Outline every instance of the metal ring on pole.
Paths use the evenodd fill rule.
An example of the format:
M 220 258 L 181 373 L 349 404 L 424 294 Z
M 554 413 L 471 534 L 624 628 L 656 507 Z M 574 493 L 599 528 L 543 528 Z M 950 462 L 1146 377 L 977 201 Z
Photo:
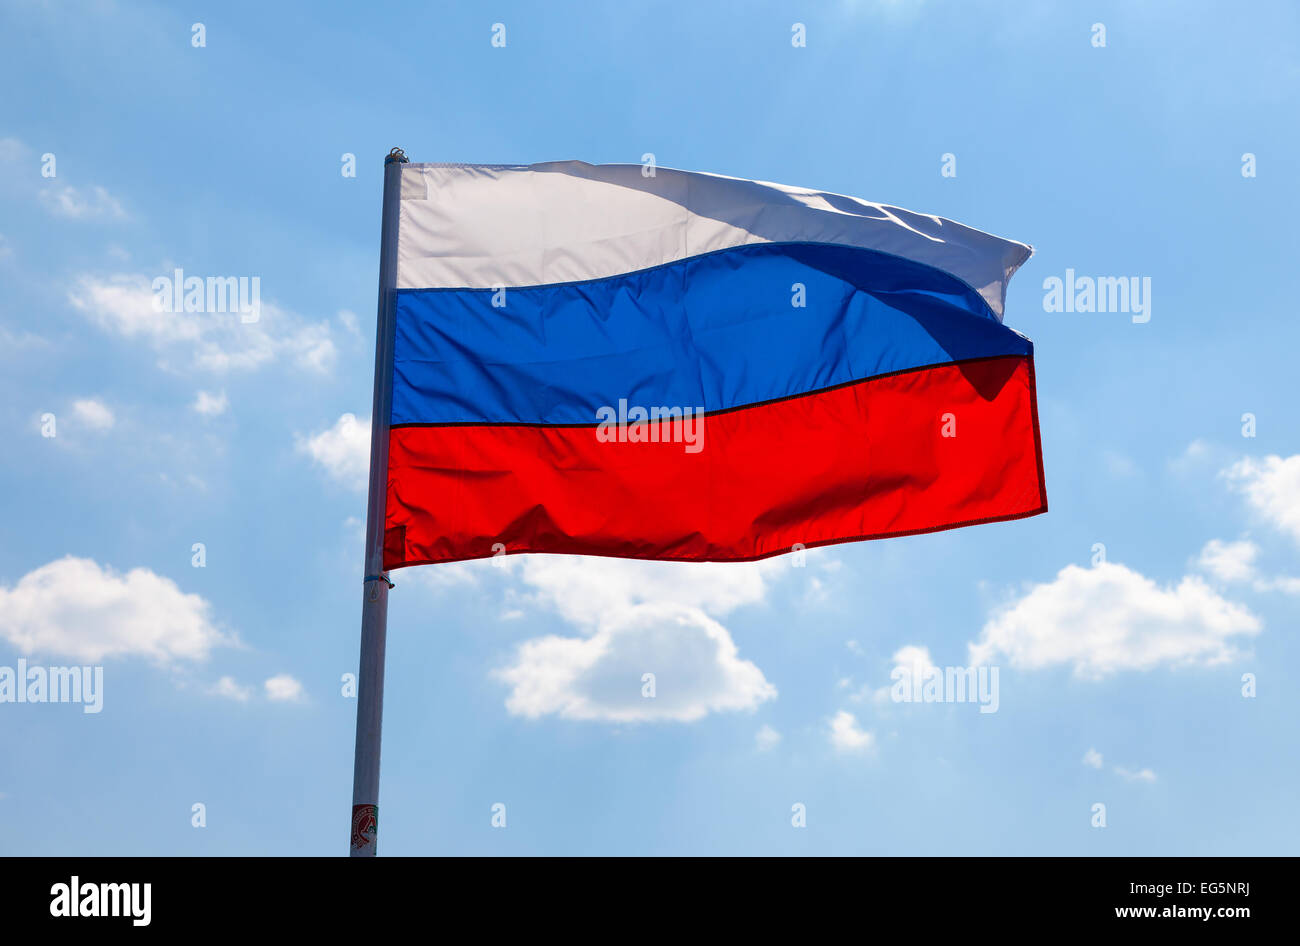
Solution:
M 396 586 L 386 575 L 370 575 L 363 578 L 363 585 L 373 581 L 384 581 L 390 589 Z
M 403 149 L 394 146 L 384 160 L 385 165 L 393 163 L 410 163 Z

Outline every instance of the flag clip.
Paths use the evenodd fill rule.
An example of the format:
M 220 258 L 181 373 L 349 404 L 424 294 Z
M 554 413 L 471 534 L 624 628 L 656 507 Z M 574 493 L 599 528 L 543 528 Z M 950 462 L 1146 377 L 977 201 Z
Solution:
M 378 580 L 386 583 L 390 589 L 396 586 L 386 575 L 371 575 L 363 577 L 363 584 Z

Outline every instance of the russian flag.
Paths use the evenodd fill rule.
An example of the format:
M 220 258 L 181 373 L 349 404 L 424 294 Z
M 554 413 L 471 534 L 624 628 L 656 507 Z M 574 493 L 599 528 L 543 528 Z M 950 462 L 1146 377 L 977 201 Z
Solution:
M 942 218 L 820 191 L 661 168 L 560 162 L 527 166 L 402 164 L 387 367 L 391 373 L 384 548 L 385 569 L 535 551 L 686 561 L 742 561 L 840 542 L 913 534 L 1035 515 L 1047 508 L 1037 417 L 1031 341 L 1002 323 L 1006 283 L 1032 249 Z

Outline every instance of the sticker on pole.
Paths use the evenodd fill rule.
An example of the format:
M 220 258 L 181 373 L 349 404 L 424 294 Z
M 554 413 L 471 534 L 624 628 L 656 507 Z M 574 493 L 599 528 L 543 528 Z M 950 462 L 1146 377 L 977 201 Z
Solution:
M 374 843 L 377 833 L 377 806 L 370 804 L 365 805 L 354 805 L 352 811 L 351 846 L 354 851 L 363 850 Z

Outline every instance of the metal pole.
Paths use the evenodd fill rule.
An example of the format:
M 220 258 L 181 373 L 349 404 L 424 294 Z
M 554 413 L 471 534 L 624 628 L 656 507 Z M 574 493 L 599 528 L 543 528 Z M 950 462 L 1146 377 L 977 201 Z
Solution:
M 393 327 L 393 298 L 396 282 L 397 235 L 401 165 L 408 161 L 401 149 L 394 148 L 385 159 L 374 383 L 371 422 L 371 442 L 359 672 L 353 796 L 350 838 L 350 856 L 375 856 L 377 845 L 379 779 L 388 594 L 391 584 L 383 567 L 388 448 L 391 407 Z

